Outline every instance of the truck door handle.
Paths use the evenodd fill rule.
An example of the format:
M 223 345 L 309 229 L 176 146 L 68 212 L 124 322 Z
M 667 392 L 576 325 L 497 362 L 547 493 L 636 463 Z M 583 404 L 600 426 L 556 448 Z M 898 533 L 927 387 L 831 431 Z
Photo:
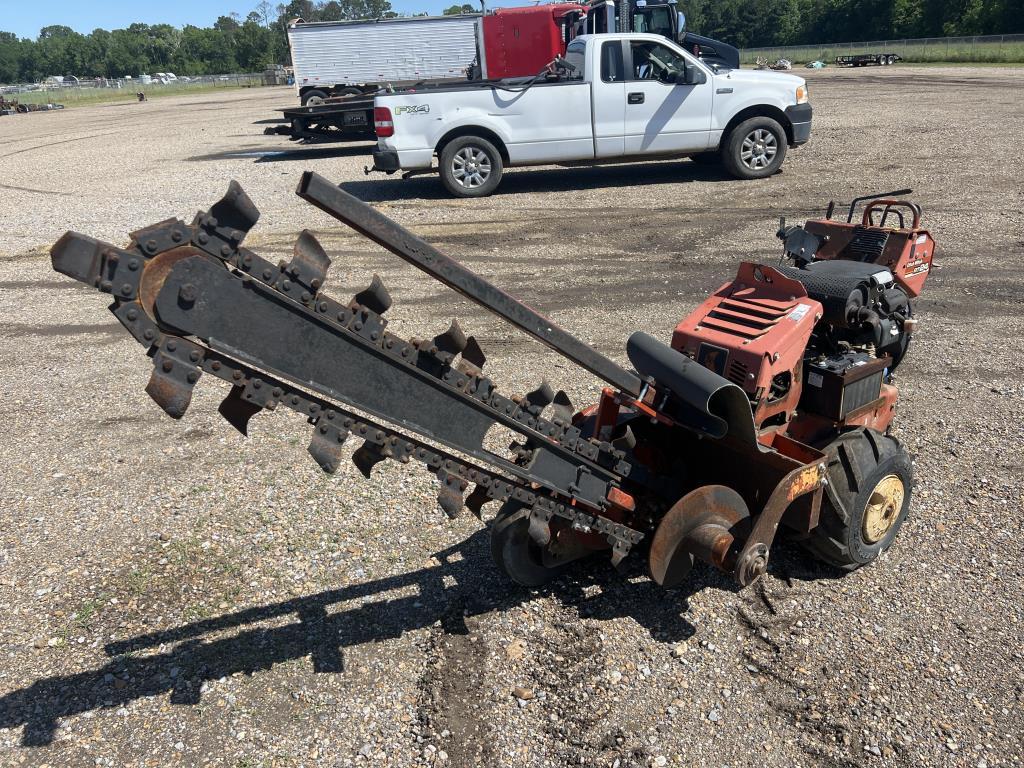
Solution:
M 645 95 L 643 92 L 633 92 L 627 94 L 627 104 L 640 104 L 644 103 Z

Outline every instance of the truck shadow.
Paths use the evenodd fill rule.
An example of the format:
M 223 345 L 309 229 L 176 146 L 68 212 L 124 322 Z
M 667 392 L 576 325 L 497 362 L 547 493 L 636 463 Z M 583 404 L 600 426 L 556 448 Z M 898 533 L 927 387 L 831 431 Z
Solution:
M 297 148 L 273 149 L 256 146 L 188 157 L 188 162 L 203 162 L 229 160 L 241 160 L 252 159 L 254 163 L 299 162 L 340 157 L 354 157 L 366 154 L 368 164 L 372 164 L 369 151 L 365 145 L 348 145 L 344 146 L 330 145 L 323 146 L 315 144 L 311 145 L 296 145 Z
M 535 170 L 531 169 L 514 169 L 503 177 L 494 197 L 521 193 L 552 192 L 577 192 L 596 189 L 664 184 L 680 184 L 694 182 L 721 182 L 736 181 L 723 168 L 713 165 L 702 165 L 689 160 L 667 162 L 586 166 Z M 375 179 L 343 182 L 338 186 L 366 202 L 397 202 L 413 198 L 426 199 L 453 199 L 435 174 L 404 179 Z
M 490 561 L 488 531 L 481 530 L 455 546 L 434 555 L 440 565 L 227 614 L 110 643 L 103 648 L 111 660 L 100 668 L 44 678 L 0 698 L 0 728 L 24 727 L 21 744 L 38 747 L 52 743 L 61 719 L 92 710 L 119 707 L 134 699 L 169 693 L 172 705 L 198 705 L 202 699 L 202 683 L 241 672 L 249 674 L 309 655 L 315 672 L 342 673 L 345 669 L 344 648 L 390 638 L 440 622 L 445 633 L 469 634 L 466 618 L 505 611 L 531 599 L 536 593 L 501 580 Z M 692 636 L 695 628 L 683 617 L 689 595 L 705 588 L 736 589 L 725 576 L 703 569 L 687 587 L 669 595 L 648 579 L 621 576 L 608 567 L 607 559 L 597 556 L 539 591 L 577 609 L 580 616 L 600 620 L 632 617 L 659 641 L 673 643 Z M 402 596 L 388 595 L 402 589 Z

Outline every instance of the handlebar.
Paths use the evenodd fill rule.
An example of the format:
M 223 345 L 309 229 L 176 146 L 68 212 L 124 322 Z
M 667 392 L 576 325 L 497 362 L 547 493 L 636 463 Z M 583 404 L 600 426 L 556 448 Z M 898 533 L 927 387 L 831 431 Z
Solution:
M 920 223 L 921 209 L 919 205 L 909 201 L 893 199 L 878 199 L 871 202 L 865 207 L 862 219 L 862 226 L 871 226 L 884 227 L 888 216 L 892 213 L 899 217 L 899 229 L 906 228 L 903 212 L 895 209 L 904 208 L 908 209 L 912 215 L 911 229 L 917 229 Z M 873 220 L 875 211 L 883 208 L 880 222 L 876 225 Z

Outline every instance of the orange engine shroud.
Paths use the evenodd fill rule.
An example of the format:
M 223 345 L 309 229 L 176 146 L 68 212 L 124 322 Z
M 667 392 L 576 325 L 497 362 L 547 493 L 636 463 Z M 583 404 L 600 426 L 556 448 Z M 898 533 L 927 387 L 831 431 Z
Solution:
M 917 298 L 932 267 L 935 242 L 929 231 L 920 227 L 920 209 L 906 201 L 891 199 L 880 199 L 867 204 L 860 223 L 848 223 L 829 219 L 809 220 L 804 225 L 805 231 L 820 238 L 821 244 L 814 257 L 821 260 L 846 259 L 860 261 L 866 260 L 888 268 L 910 297 Z M 904 219 L 900 219 L 901 227 L 897 229 L 873 224 L 875 215 L 879 212 L 882 224 L 889 215 L 900 215 L 907 210 L 911 216 L 910 227 L 904 227 Z
M 752 401 L 755 424 L 760 428 L 766 420 L 781 415 L 784 422 L 795 412 L 802 391 L 803 355 L 815 324 L 822 314 L 822 305 L 808 297 L 803 285 L 771 267 L 743 261 L 734 280 L 725 284 L 676 327 L 671 342 L 672 347 L 744 389 Z

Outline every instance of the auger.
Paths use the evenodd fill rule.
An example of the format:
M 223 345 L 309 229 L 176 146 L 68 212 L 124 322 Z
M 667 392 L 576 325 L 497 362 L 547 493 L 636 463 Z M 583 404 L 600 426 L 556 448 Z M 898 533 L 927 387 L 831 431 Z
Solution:
M 187 223 L 173 218 L 134 232 L 124 249 L 69 231 L 51 249 L 53 268 L 114 297 L 110 309 L 154 361 L 147 392 L 169 416 L 181 419 L 202 374 L 232 385 L 218 411 L 244 435 L 254 414 L 283 407 L 305 415 L 313 429 L 308 451 L 325 472 L 338 472 L 346 441 L 361 439 L 351 459 L 365 477 L 384 459 L 422 464 L 439 479 L 439 507 L 452 518 L 468 507 L 479 518 L 487 501 L 502 502 L 490 525 L 494 560 L 512 580 L 531 587 L 545 582 L 569 562 L 604 549 L 617 566 L 634 548 L 646 551 L 651 577 L 667 587 L 681 583 L 697 558 L 731 574 L 744 586 L 763 574 L 780 524 L 822 559 L 847 570 L 865 564 L 890 546 L 910 506 L 910 459 L 888 431 L 898 399 L 892 372 L 904 357 L 915 323 L 910 306 L 930 270 L 934 242 L 920 226 L 920 208 L 890 195 L 854 200 L 846 223 L 826 218 L 778 231 L 793 266 L 741 263 L 737 275 L 677 326 L 670 346 L 640 331 L 627 340 L 629 371 L 316 173 L 306 172 L 296 194 L 526 333 L 606 383 L 598 403 L 580 410 L 545 381 L 521 398 L 502 393 L 485 372 L 486 354 L 456 321 L 435 338 L 405 340 L 387 331 L 390 295 L 379 275 L 345 304 L 323 292 L 331 259 L 309 231 L 300 233 L 290 260 L 273 263 L 241 245 L 260 213 L 236 182 L 211 209 Z M 494 428 L 516 437 L 506 451 L 487 437 Z M 852 223 L 855 206 L 870 198 L 860 223 Z

